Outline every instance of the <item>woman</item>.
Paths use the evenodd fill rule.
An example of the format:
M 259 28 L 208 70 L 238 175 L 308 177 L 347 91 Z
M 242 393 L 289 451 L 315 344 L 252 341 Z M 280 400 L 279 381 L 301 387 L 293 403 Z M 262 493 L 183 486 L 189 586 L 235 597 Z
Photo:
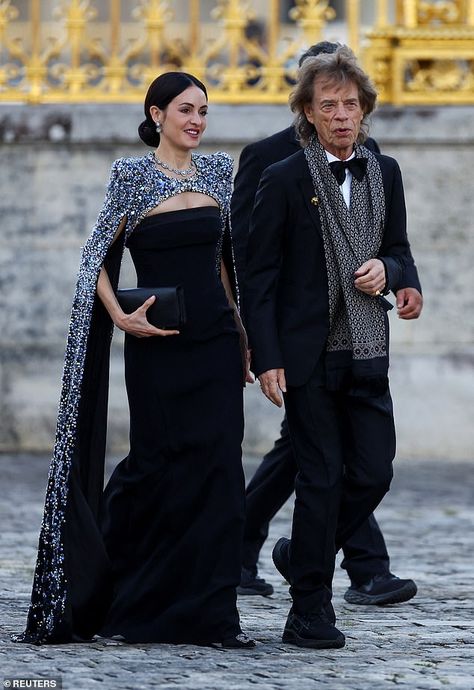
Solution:
M 241 449 L 243 431 L 241 342 L 245 346 L 245 336 L 234 300 L 236 291 L 227 222 L 231 189 L 232 162 L 227 154 L 193 155 L 206 126 L 207 96 L 205 86 L 192 75 L 172 71 L 155 79 L 145 99 L 145 120 L 138 129 L 142 140 L 157 150 L 140 158 L 119 159 L 114 163 L 105 202 L 92 234 L 84 247 L 69 334 L 55 448 L 51 469 L 27 630 L 18 640 L 37 644 L 89 639 L 95 634 L 119 636 L 130 642 L 219 643 L 226 647 L 250 648 L 256 644 L 241 632 L 234 591 L 239 581 L 244 495 Z M 125 371 L 130 410 L 130 454 L 116 468 L 102 496 L 107 394 L 107 371 L 112 323 L 125 331 Z M 163 330 L 148 323 L 147 313 L 154 296 L 129 315 L 121 309 L 115 293 L 124 242 L 130 250 L 141 287 L 183 286 L 188 320 L 180 330 Z

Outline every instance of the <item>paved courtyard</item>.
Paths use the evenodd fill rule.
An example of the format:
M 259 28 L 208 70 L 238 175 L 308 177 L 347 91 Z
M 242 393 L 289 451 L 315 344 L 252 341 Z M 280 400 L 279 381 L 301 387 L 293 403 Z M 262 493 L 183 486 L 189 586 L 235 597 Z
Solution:
M 8 678 L 59 678 L 66 689 L 136 690 L 151 688 L 182 690 L 313 690 L 384 690 L 390 688 L 407 688 L 411 690 L 471 690 L 474 686 L 474 468 L 470 463 L 403 461 L 397 463 L 393 487 L 377 514 L 392 556 L 392 571 L 404 577 L 414 577 L 420 592 L 411 602 L 382 608 L 350 606 L 342 597 L 348 583 L 345 573 L 338 567 L 335 584 L 335 605 L 339 625 L 347 637 L 345 649 L 332 651 L 301 650 L 281 643 L 281 634 L 289 603 L 287 587 L 272 565 L 270 551 L 276 537 L 289 534 L 291 504 L 285 506 L 275 520 L 263 555 L 261 571 L 276 589 L 272 598 L 249 597 L 238 600 L 244 627 L 259 643 L 256 649 L 248 652 L 170 645 L 129 645 L 103 640 L 89 644 L 37 647 L 12 643 L 9 635 L 22 629 L 28 604 L 48 461 L 47 457 L 23 456 L 0 456 L 0 468 L 3 488 L 0 498 L 0 640 L 0 679 L 7 688 Z M 246 460 L 246 471 L 251 474 L 256 460 Z

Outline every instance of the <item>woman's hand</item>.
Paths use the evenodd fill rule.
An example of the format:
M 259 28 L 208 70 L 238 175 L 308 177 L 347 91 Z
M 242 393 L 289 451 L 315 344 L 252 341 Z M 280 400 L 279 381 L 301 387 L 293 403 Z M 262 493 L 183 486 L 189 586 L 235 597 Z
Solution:
M 99 274 L 97 286 L 97 293 L 109 314 L 114 324 L 119 328 L 129 334 L 139 338 L 145 337 L 179 335 L 179 330 L 166 330 L 158 328 L 149 323 L 146 317 L 147 309 L 155 302 L 156 297 L 152 296 L 146 300 L 142 306 L 130 314 L 125 314 L 118 303 L 117 298 L 113 290 L 107 273 L 104 267 L 102 267 Z
M 254 378 L 250 372 L 250 351 L 248 348 L 248 341 L 246 332 L 241 319 L 240 314 L 233 298 L 229 277 L 223 260 L 221 258 L 221 279 L 227 298 L 229 305 L 233 310 L 234 318 L 235 323 L 240 335 L 240 345 L 244 378 L 244 385 L 247 383 L 254 383 Z
M 244 375 L 244 383 L 254 383 L 255 380 L 253 376 L 250 371 L 251 351 L 248 347 L 248 340 L 246 332 L 239 315 L 235 318 L 240 337 L 240 345 Z
M 251 350 L 247 348 L 246 350 L 245 357 L 245 383 L 254 383 L 255 379 L 250 370 L 251 360 Z
M 122 330 L 129 334 L 139 338 L 144 338 L 154 336 L 165 336 L 177 335 L 181 332 L 177 330 L 167 330 L 158 328 L 149 323 L 146 316 L 146 312 L 157 298 L 153 295 L 146 300 L 142 306 L 130 314 L 123 313 L 114 320 L 115 325 Z

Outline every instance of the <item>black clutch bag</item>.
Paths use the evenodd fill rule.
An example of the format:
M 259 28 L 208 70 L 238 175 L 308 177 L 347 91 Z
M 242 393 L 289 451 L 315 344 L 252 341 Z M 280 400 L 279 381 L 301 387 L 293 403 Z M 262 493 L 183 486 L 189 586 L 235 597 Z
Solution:
M 184 325 L 186 321 L 186 317 L 184 297 L 184 291 L 182 286 L 176 286 L 174 287 L 142 288 L 118 289 L 116 295 L 119 303 L 123 311 L 128 314 L 133 312 L 142 305 L 149 297 L 153 296 L 157 297 L 154 302 L 148 309 L 146 313 L 147 320 L 155 327 L 163 329 L 178 329 Z

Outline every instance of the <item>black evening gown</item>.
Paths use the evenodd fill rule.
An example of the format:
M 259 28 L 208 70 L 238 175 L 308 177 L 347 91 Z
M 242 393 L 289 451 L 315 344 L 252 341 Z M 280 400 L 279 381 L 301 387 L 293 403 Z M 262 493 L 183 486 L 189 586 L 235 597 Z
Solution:
M 125 335 L 125 372 L 130 411 L 130 454 L 114 470 L 105 490 L 102 529 L 113 572 L 114 588 L 113 601 L 101 634 L 105 636 L 121 635 L 128 641 L 209 644 L 241 633 L 236 605 L 236 587 L 240 580 L 241 546 L 244 517 L 244 482 L 241 458 L 243 430 L 243 373 L 237 328 L 216 268 L 216 248 L 222 227 L 219 209 L 208 206 L 150 215 L 139 224 L 127 242 L 136 269 L 140 288 L 183 284 L 188 321 L 178 336 L 141 338 Z

